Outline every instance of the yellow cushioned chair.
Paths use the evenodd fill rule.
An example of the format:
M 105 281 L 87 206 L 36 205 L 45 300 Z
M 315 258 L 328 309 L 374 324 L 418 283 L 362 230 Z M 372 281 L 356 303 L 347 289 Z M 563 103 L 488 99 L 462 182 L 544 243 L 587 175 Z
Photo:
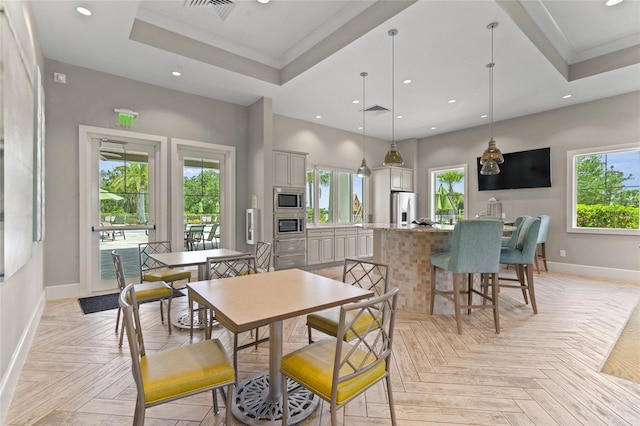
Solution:
M 123 320 L 128 338 L 132 362 L 132 371 L 137 390 L 136 406 L 133 425 L 144 425 L 146 408 L 206 391 L 212 390 L 214 411 L 218 413 L 218 407 L 215 389 L 226 386 L 226 412 L 225 425 L 231 425 L 231 404 L 232 386 L 235 382 L 235 371 L 219 340 L 209 340 L 153 353 L 146 353 L 139 318 L 137 296 L 138 285 L 129 284 L 120 294 L 119 306 L 123 313 Z
M 192 272 L 178 269 L 168 268 L 151 258 L 149 254 L 167 253 L 171 252 L 171 241 L 158 241 L 154 242 L 142 243 L 138 244 L 138 249 L 140 268 L 140 276 L 141 282 L 147 281 L 151 282 L 160 281 L 168 282 L 175 288 L 174 281 L 186 280 L 190 282 Z
M 207 259 L 206 267 L 208 275 L 208 279 L 213 279 L 226 278 L 249 274 L 256 274 L 256 260 L 252 253 L 244 253 L 236 256 L 215 257 Z M 259 329 L 255 328 L 255 339 L 249 343 L 238 345 L 238 334 L 234 332 L 234 344 L 233 363 L 234 369 L 237 373 L 237 351 L 253 346 L 257 348 L 258 344 L 269 341 L 269 337 L 259 338 Z M 198 303 L 200 307 L 205 309 L 205 317 L 209 311 L 209 325 L 215 320 L 215 313 L 206 308 L 206 303 L 196 294 L 189 290 L 189 306 L 191 314 L 191 330 L 193 330 L 193 302 Z M 205 332 L 205 338 L 210 338 L 211 331 L 208 325 Z M 217 320 L 225 327 L 224 321 Z M 252 333 L 251 337 L 254 337 Z
M 384 264 L 348 258 L 344 260 L 343 273 L 342 281 L 349 284 L 368 290 L 373 290 L 376 296 L 387 292 L 389 270 L 388 266 Z M 333 336 L 337 336 L 339 317 L 339 307 L 310 314 L 307 317 L 308 339 L 309 343 L 313 343 L 312 334 L 312 329 L 318 330 L 326 334 Z M 354 325 L 354 330 L 359 330 L 368 325 L 371 320 L 371 318 L 365 316 L 360 318 Z M 346 333 L 345 338 L 350 341 L 354 336 L 353 333 Z
M 386 379 L 387 390 L 392 425 L 396 424 L 394 405 L 389 371 L 398 289 L 395 288 L 387 293 L 359 302 L 347 304 L 340 307 L 338 332 L 336 337 L 329 337 L 297 350 L 284 356 L 281 361 L 283 401 L 287 401 L 288 393 L 292 394 L 304 387 L 330 403 L 331 425 L 338 425 L 337 410 L 381 380 Z M 357 323 L 361 317 L 371 318 L 369 324 L 362 330 Z M 297 382 L 300 386 L 287 390 L 287 377 Z M 288 411 L 287 404 L 283 404 L 283 425 L 287 424 Z M 351 333 L 356 337 L 347 343 L 346 336 Z
M 167 322 L 169 335 L 172 332 L 171 326 L 170 313 L 173 292 L 173 288 L 164 282 L 149 282 L 147 283 L 136 284 L 137 300 L 141 302 L 153 301 L 160 300 L 160 306 L 161 320 L 164 324 L 163 304 L 167 304 Z M 116 250 L 112 250 L 112 256 L 117 280 L 119 288 L 122 292 L 127 285 L 125 279 L 121 256 Z M 119 346 L 121 347 L 123 342 L 124 328 L 124 321 L 123 321 L 119 339 Z M 118 308 L 116 325 L 115 329 L 117 334 L 120 319 L 121 309 L 119 306 Z

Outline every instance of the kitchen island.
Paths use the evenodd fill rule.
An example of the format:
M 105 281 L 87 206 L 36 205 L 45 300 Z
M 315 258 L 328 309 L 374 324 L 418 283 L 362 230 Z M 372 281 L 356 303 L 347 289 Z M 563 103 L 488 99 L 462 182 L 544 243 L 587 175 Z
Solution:
M 431 282 L 430 275 L 431 267 L 430 258 L 432 254 L 450 250 L 453 226 L 447 226 L 443 228 L 426 227 L 415 225 L 401 226 L 386 224 L 365 224 L 365 228 L 374 230 L 373 242 L 374 246 L 374 260 L 389 265 L 390 280 L 389 289 L 396 287 L 400 288 L 397 307 L 403 310 L 429 313 L 429 305 L 431 290 Z M 435 313 L 453 313 L 453 305 L 442 298 L 436 298 Z M 450 273 L 438 269 L 437 281 L 441 283 L 452 283 Z

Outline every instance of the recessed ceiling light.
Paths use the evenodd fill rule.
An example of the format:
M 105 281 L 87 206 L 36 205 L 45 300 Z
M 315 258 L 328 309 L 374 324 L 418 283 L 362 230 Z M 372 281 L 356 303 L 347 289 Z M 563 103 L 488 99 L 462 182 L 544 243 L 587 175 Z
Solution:
M 409 84 L 413 81 L 410 79 L 406 79 L 402 81 L 404 82 L 402 83 L 407 84 Z
M 456 102 L 456 100 L 454 99 L 452 99 L 447 102 L 451 104 Z
M 570 94 L 566 94 L 568 95 L 564 95 L 563 98 L 563 99 L 567 99 L 572 97 L 572 95 Z
M 181 72 L 177 71 L 173 71 L 171 73 L 173 76 L 177 76 L 175 77 L 181 76 Z
M 92 14 L 92 12 L 88 9 L 84 7 L 78 6 L 76 9 L 78 13 L 79 13 L 85 16 L 91 16 Z
M 362 130 L 363 128 L 364 127 L 360 126 L 359 125 L 358 130 Z
M 607 6 L 614 6 L 622 2 L 624 0 L 607 0 L 605 4 Z
M 257 0 L 258 3 L 262 4 L 266 4 L 270 3 L 270 0 Z
M 484 114 L 480 117 L 483 118 L 487 118 L 487 116 L 488 115 Z
M 353 104 L 357 104 L 361 102 L 358 100 L 353 100 L 352 102 Z
M 431 130 L 436 130 L 436 129 L 435 125 L 434 127 L 431 127 Z
M 316 119 L 320 119 L 323 117 L 320 115 L 316 115 L 315 117 Z
M 397 119 L 401 119 L 404 117 L 401 115 L 397 115 L 396 117 Z

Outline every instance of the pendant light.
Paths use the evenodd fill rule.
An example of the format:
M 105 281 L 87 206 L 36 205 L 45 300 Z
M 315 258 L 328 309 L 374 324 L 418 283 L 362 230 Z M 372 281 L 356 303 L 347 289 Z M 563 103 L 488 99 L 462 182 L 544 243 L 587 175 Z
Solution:
M 493 135 L 493 72 L 495 64 L 494 61 L 494 42 L 493 31 L 498 26 L 498 22 L 493 22 L 486 26 L 491 30 L 491 62 L 485 66 L 489 69 L 490 82 L 489 87 L 489 106 L 490 132 L 491 136 L 487 148 L 482 155 L 480 162 L 482 168 L 479 174 L 486 175 L 495 175 L 500 173 L 500 169 L 498 165 L 503 163 L 504 159 L 501 152 L 497 147 Z
M 363 155 L 362 162 L 356 173 L 358 177 L 364 178 L 366 177 L 370 177 L 372 173 L 369 167 L 367 166 L 365 156 L 365 117 L 366 113 L 365 92 L 365 79 L 369 73 L 366 72 L 361 72 L 360 75 L 362 78 L 363 89 L 362 104 L 362 119 Z
M 398 33 L 397 29 L 391 29 L 388 33 L 392 40 L 392 70 L 391 74 L 392 78 L 392 106 L 391 110 L 392 114 L 392 138 L 391 145 L 390 149 L 385 156 L 383 163 L 383 165 L 394 165 L 399 166 L 404 164 L 403 158 L 397 148 L 395 141 L 395 131 L 394 127 L 395 119 L 395 110 L 394 103 L 395 105 L 394 88 L 394 64 L 395 60 L 394 43 L 395 37 Z

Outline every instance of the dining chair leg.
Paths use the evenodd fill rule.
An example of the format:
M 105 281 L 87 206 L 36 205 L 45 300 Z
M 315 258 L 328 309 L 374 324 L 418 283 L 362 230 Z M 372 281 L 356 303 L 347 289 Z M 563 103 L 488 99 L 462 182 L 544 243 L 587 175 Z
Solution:
M 312 330 L 310 326 L 307 326 L 308 332 L 308 343 L 311 344 L 313 343 L 312 336 L 312 331 L 310 330 Z
M 171 308 L 172 300 L 172 296 L 167 299 L 167 319 L 168 333 L 170 336 L 172 332 L 171 313 Z
M 164 317 L 163 304 L 162 300 L 159 301 L 160 305 L 160 311 L 161 319 L 161 323 L 164 324 Z
M 470 274 L 467 274 L 467 306 L 468 304 L 467 312 L 469 316 L 471 313 L 471 309 L 473 297 L 473 292 L 472 292 L 474 280 L 474 277 L 472 273 L 468 273 Z
M 212 390 L 213 403 L 214 413 L 218 414 L 217 413 L 219 412 L 219 408 L 217 398 L 217 389 L 215 388 L 213 389 Z
M 541 253 L 545 271 L 548 272 L 547 258 L 546 255 L 546 243 L 544 242 L 542 243 L 541 244 Z
M 533 270 L 533 265 L 525 265 L 524 267 L 526 274 L 529 293 L 532 307 L 534 314 L 537 314 L 537 307 L 535 299 L 534 283 Z
M 491 274 L 492 291 L 493 307 L 494 320 L 496 332 L 498 334 L 500 333 L 499 310 L 499 300 L 498 293 L 499 283 L 498 278 L 496 273 Z
M 190 296 L 188 301 L 189 305 L 190 321 L 190 338 L 193 339 L 193 330 L 194 312 L 193 308 L 194 304 L 193 303 L 193 298 L 192 300 Z
M 388 373 L 386 377 L 387 391 L 389 403 L 389 406 L 391 418 L 391 422 L 392 426 L 396 426 L 396 419 L 394 402 L 393 397 L 391 379 L 389 374 Z
M 120 319 L 121 312 L 121 308 L 119 307 L 118 306 L 117 317 L 115 328 L 115 332 L 117 333 L 118 331 Z
M 287 402 L 288 398 L 287 389 L 287 377 L 283 374 L 281 375 L 282 379 L 282 425 L 285 426 L 287 425 L 288 415 L 288 406 Z
M 431 273 L 431 284 L 430 305 L 430 315 L 433 315 L 434 311 L 434 306 L 436 287 L 436 267 L 432 265 L 430 275 Z
M 453 296 L 454 302 L 455 316 L 458 334 L 462 334 L 461 322 L 460 315 L 460 284 L 459 280 L 461 274 L 453 273 Z
M 520 284 L 525 304 L 526 304 L 530 303 L 528 302 L 527 291 L 525 281 L 525 272 L 524 265 L 520 264 L 516 264 L 516 268 L 518 280 Z

